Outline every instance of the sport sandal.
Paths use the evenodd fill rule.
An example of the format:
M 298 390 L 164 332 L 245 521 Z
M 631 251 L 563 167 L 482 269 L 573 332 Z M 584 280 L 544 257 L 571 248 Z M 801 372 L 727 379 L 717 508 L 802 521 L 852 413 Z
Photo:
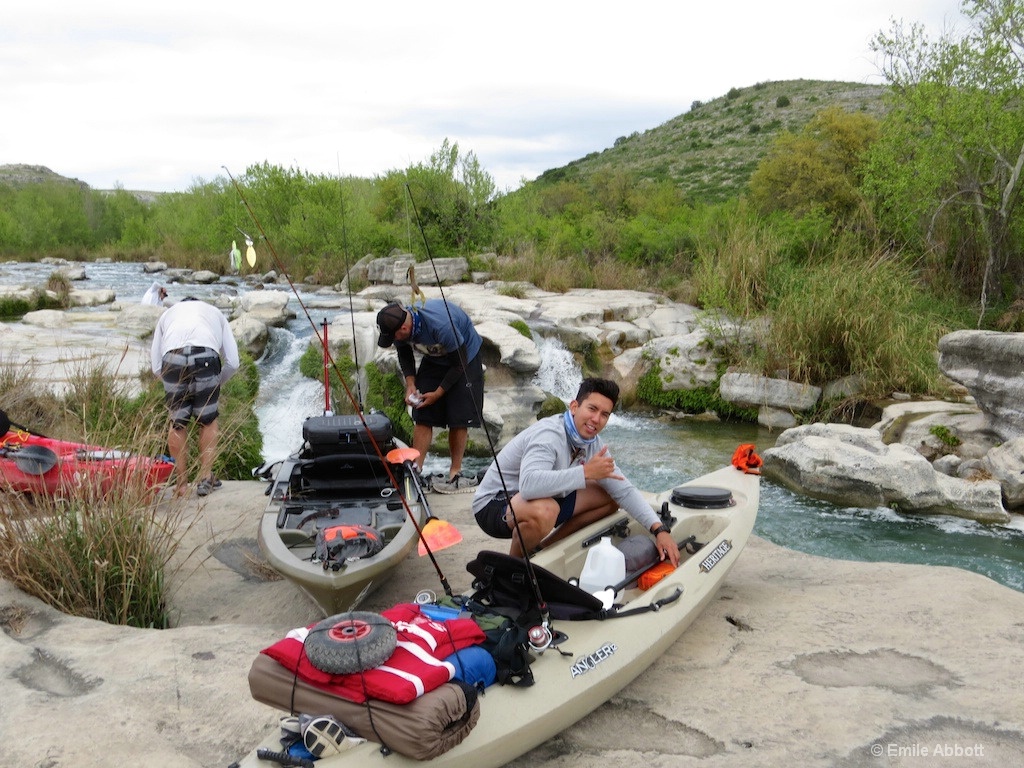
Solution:
M 365 740 L 355 736 L 338 721 L 334 716 L 328 715 L 314 717 L 302 726 L 303 743 L 307 750 L 316 758 L 338 754 Z

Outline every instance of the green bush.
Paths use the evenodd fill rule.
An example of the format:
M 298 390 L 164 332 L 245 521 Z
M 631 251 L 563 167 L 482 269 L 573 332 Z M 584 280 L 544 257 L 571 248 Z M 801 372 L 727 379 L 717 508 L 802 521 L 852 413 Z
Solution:
M 407 444 L 412 445 L 413 423 L 405 402 L 405 380 L 395 372 L 385 372 L 376 363 L 370 362 L 365 367 L 368 381 L 367 408 L 384 413 L 392 422 L 395 436 Z
M 638 400 L 652 407 L 690 414 L 715 413 L 720 419 L 757 423 L 757 409 L 741 408 L 722 399 L 719 393 L 718 383 L 690 389 L 664 390 L 662 386 L 660 365 L 656 363 L 638 380 L 637 393 Z
M 333 364 L 328 371 L 331 388 L 331 397 L 333 408 L 337 413 L 354 414 L 357 410 L 357 406 L 351 402 L 353 398 L 358 399 L 355 377 L 355 364 L 352 358 L 347 355 L 332 355 Z M 322 347 L 317 344 L 311 343 L 304 352 L 299 361 L 299 371 L 305 377 L 323 382 L 324 371 Z M 352 398 L 348 397 L 351 392 Z
M 13 296 L 0 296 L 0 320 L 14 320 L 22 317 L 34 308 L 29 303 L 26 299 Z
M 57 298 L 52 298 L 43 290 L 36 290 L 32 292 L 31 298 L 23 298 L 12 295 L 0 295 L 0 320 L 14 320 L 19 319 L 29 312 L 44 309 L 67 309 L 67 296 L 64 297 L 64 304 Z
M 240 351 L 241 368 L 222 389 L 220 425 L 220 440 L 217 459 L 214 465 L 214 471 L 217 476 L 227 479 L 251 479 L 253 469 L 262 463 L 263 441 L 254 409 L 259 387 L 259 376 L 255 362 L 247 352 Z

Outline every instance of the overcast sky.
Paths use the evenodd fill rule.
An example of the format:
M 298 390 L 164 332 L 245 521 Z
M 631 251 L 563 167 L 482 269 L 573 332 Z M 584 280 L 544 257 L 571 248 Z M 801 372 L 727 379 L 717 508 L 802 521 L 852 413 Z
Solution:
M 345 2 L 192 0 L 155 4 L 141 0 L 25 0 L 7 5 L 0 19 L 0 163 L 39 164 L 98 188 L 176 191 L 264 161 L 317 174 L 371 176 L 426 161 L 446 138 L 475 155 L 503 191 L 548 170 L 612 145 L 617 137 L 653 128 L 686 111 L 695 100 L 707 101 L 762 81 L 810 79 L 882 83 L 870 40 L 897 20 L 923 23 L 934 34 L 949 26 L 962 27 L 958 0 L 777 0 L 771 3 L 748 0 L 693 0 L 449 2 L 442 0 Z

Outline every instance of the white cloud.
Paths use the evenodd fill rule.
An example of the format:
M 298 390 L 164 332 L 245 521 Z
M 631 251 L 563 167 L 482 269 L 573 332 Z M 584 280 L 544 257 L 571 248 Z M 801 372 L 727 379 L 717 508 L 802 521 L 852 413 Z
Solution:
M 183 190 L 196 178 L 208 179 L 264 161 L 318 173 L 370 176 L 426 160 L 445 138 L 474 153 L 502 189 L 612 144 L 617 137 L 648 129 L 688 110 L 694 100 L 708 100 L 761 81 L 799 78 L 881 82 L 868 43 L 895 18 L 923 22 L 934 31 L 959 18 L 955 0 L 875 0 L 835 7 L 820 0 L 781 0 L 772 4 L 727 1 L 708 4 L 645 0 L 630 3 L 522 0 L 517 4 L 394 0 L 386 4 L 188 0 L 165 6 L 110 0 L 88 3 L 42 0 L 7 10 L 0 31 L 0 103 L 6 116 L 0 129 L 0 163 L 37 163 L 100 188 Z

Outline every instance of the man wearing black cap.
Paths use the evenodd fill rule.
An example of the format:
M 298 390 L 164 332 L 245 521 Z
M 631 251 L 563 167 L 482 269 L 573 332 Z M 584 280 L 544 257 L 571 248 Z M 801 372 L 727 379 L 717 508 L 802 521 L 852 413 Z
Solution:
M 467 443 L 469 427 L 480 427 L 483 404 L 483 371 L 479 353 L 483 342 L 467 314 L 458 306 L 442 299 L 430 299 L 415 307 L 406 308 L 396 303 L 389 304 L 378 313 L 379 346 L 384 348 L 395 345 L 406 388 L 405 402 L 413 407 L 412 416 L 414 423 L 413 446 L 419 453 L 417 463 L 420 470 L 431 443 L 434 427 L 448 428 L 451 465 L 448 481 L 433 483 L 433 490 L 442 493 L 472 492 L 477 484 L 476 478 L 462 474 L 461 467 Z M 423 354 L 417 371 L 413 347 Z

